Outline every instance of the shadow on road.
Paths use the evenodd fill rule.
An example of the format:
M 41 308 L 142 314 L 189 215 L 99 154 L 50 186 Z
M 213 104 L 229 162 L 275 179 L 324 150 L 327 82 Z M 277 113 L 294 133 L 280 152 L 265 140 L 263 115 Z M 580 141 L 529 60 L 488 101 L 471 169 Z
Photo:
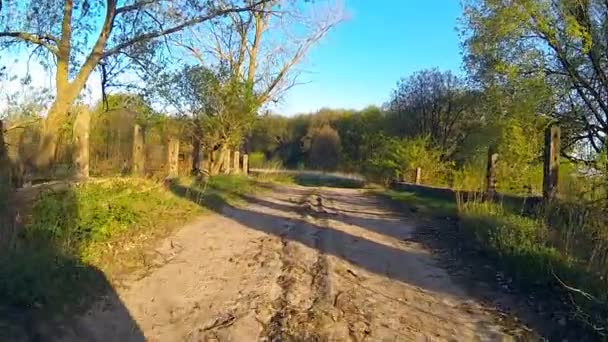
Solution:
M 176 194 L 190 199 L 196 202 L 201 199 L 198 204 L 206 207 L 247 227 L 283 238 L 299 242 L 320 252 L 340 258 L 356 265 L 370 272 L 383 276 L 427 290 L 451 295 L 457 297 L 463 295 L 452 288 L 441 286 L 442 282 L 438 282 L 427 266 L 428 254 L 421 254 L 408 248 L 408 241 L 402 241 L 398 247 L 389 245 L 326 226 L 321 226 L 302 219 L 264 213 L 254 210 L 235 207 L 224 201 L 218 196 L 200 194 L 197 190 L 172 183 L 169 188 Z M 278 203 L 266 201 L 249 196 L 239 196 L 247 202 L 285 212 L 301 212 L 302 208 L 298 204 Z M 404 230 L 400 232 L 396 230 L 390 235 L 401 240 L 406 239 L 410 234 Z M 370 222 L 366 228 L 375 230 L 375 225 Z M 382 230 L 376 230 L 377 233 L 384 234 L 389 232 Z M 397 228 L 401 223 L 393 222 L 393 227 Z M 342 216 L 333 218 L 339 220 Z M 387 221 L 381 223 L 386 226 Z M 322 243 L 318 243 L 319 237 Z
M 336 222 L 359 227 L 369 231 L 396 239 L 400 241 L 398 246 L 374 241 L 323 225 L 317 225 L 303 219 L 291 218 L 256 211 L 255 206 L 268 208 L 267 212 L 300 212 L 301 216 L 311 213 L 299 203 L 273 198 L 269 200 L 257 197 L 238 195 L 246 202 L 250 204 L 249 208 L 238 208 L 227 203 L 220 196 L 206 199 L 198 203 L 249 228 L 301 243 L 320 252 L 340 258 L 373 273 L 393 279 L 425 290 L 448 295 L 465 300 L 474 300 L 481 303 L 493 303 L 491 296 L 502 296 L 502 294 L 490 291 L 463 292 L 453 286 L 441 286 L 447 282 L 437 280 L 429 269 L 434 268 L 428 264 L 429 256 L 407 248 L 409 243 L 418 241 L 417 233 L 412 235 L 411 230 L 402 228 L 406 223 L 401 220 L 412 215 L 408 212 L 404 217 L 397 214 L 389 215 L 385 212 L 366 211 L 362 217 L 361 212 L 355 208 L 351 210 L 330 207 L 336 212 L 311 212 L 316 219 L 337 221 Z M 541 336 L 566 336 L 564 332 L 536 319 L 535 315 L 523 306 L 507 307 L 514 317 L 490 305 L 489 310 L 497 313 L 503 326 L 524 339 L 536 340 Z M 173 184 L 171 188 L 175 194 L 194 200 L 206 197 L 192 189 Z M 366 207 L 394 208 L 394 205 L 386 203 L 383 199 L 365 195 L 361 195 L 367 203 Z M 352 198 L 333 198 L 336 202 L 361 205 L 361 199 Z M 315 194 L 312 190 L 294 189 L 294 197 Z M 493 328 L 488 326 L 486 322 L 478 322 L 477 327 L 478 332 L 488 332 Z M 310 236 L 323 236 L 324 243 L 318 244 Z M 521 321 L 533 330 L 521 331 Z M 431 223 L 426 219 L 424 224 L 441 225 L 437 222 Z M 513 303 L 508 298 L 502 302 Z
M 59 190 L 39 189 L 26 190 L 34 193 L 11 193 L 11 205 L 4 208 L 0 216 L 0 341 L 53 341 L 57 340 L 84 341 L 97 340 L 91 333 L 96 331 L 115 340 L 128 341 L 145 341 L 143 333 L 121 301 L 111 283 L 101 271 L 95 267 L 84 263 L 78 258 L 77 233 L 86 234 L 86 227 L 77 227 L 78 205 L 69 186 Z M 40 195 L 40 191 L 59 191 L 62 201 L 55 203 L 60 206 L 62 226 L 45 218 L 46 213 L 32 205 L 33 199 Z M 82 317 L 94 304 L 107 303 L 111 305 L 116 317 L 112 322 L 98 321 L 91 325 L 79 324 L 77 318 Z M 35 226 L 24 224 L 23 220 L 37 222 Z

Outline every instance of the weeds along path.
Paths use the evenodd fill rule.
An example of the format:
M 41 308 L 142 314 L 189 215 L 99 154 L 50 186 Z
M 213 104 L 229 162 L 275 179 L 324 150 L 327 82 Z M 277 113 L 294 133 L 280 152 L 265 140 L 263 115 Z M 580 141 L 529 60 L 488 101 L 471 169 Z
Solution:
M 87 340 L 216 341 L 431 341 L 453 340 L 510 341 L 526 333 L 524 329 L 502 321 L 501 315 L 477 302 L 454 284 L 430 253 L 412 239 L 414 224 L 395 214 L 378 199 L 359 190 L 279 186 L 260 197 L 246 198 L 243 205 L 229 206 L 182 229 L 158 248 L 158 264 L 146 273 L 127 281 L 117 291 L 120 298 L 109 298 L 100 303 L 66 329 L 60 340 L 75 341 Z M 121 301 L 139 327 L 121 324 L 125 321 L 117 311 Z

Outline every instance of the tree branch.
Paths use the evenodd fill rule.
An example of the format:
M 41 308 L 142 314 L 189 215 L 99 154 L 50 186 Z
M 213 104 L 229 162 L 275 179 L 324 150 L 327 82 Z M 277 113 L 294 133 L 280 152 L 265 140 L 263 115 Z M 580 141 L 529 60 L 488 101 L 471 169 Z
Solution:
M 259 3 L 263 3 L 270 0 L 260 0 L 259 2 L 251 6 L 240 8 L 233 8 L 218 10 L 206 15 L 195 17 L 180 24 L 167 29 L 146 33 L 135 37 L 119 44 L 105 51 L 101 57 L 104 58 L 113 55 L 126 48 L 135 44 L 148 41 L 156 38 L 174 33 L 191 26 L 207 21 L 216 17 L 226 15 L 226 14 L 236 12 L 236 13 L 254 10 Z
M 136 10 L 138 10 L 147 5 L 153 4 L 155 2 L 159 0 L 143 0 L 131 5 L 126 5 L 116 9 L 116 15 Z
M 40 35 L 24 32 L 14 32 L 9 31 L 5 32 L 0 32 L 0 38 L 7 37 L 16 38 L 26 42 L 41 46 L 45 48 L 55 55 L 58 53 L 57 47 L 53 45 L 48 43 L 48 40 L 52 42 L 57 43 L 58 39 L 52 36 L 48 35 Z

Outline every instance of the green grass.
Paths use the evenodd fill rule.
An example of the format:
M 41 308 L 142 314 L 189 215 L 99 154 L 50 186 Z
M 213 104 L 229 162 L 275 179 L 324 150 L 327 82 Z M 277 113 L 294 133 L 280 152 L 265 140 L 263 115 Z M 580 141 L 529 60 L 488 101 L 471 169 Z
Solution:
M 580 257 L 573 249 L 564 248 L 560 227 L 553 226 L 549 227 L 545 216 L 533 217 L 525 217 L 511 212 L 499 205 L 490 203 L 471 202 L 461 206 L 459 213 L 461 230 L 471 238 L 497 262 L 499 267 L 522 289 L 533 288 L 557 300 L 561 299 L 570 306 L 575 318 L 584 326 L 589 325 L 605 328 L 608 320 L 608 297 L 607 284 L 602 272 L 595 271 L 589 259 Z M 581 291 L 592 296 L 593 300 L 581 295 Z M 587 244 L 587 248 L 592 249 L 592 244 Z M 565 287 L 579 289 L 575 291 Z
M 132 178 L 116 178 L 68 186 L 61 190 L 42 192 L 33 204 L 30 215 L 15 244 L 3 249 L 0 259 L 0 303 L 21 311 L 32 311 L 52 315 L 60 315 L 69 309 L 77 308 L 85 305 L 110 288 L 110 279 L 146 265 L 146 247 L 158 238 L 165 236 L 185 222 L 203 212 L 201 207 L 168 191 L 160 184 L 147 180 Z
M 380 195 L 403 204 L 422 216 L 433 217 L 453 216 L 458 218 L 458 238 L 468 245 L 474 245 L 476 250 L 483 251 L 483 255 L 493 262 L 496 268 L 513 280 L 514 285 L 524 291 L 533 291 L 570 305 L 573 300 L 576 304 L 571 306 L 576 318 L 582 325 L 591 324 L 600 327 L 606 326 L 608 319 L 608 285 L 605 275 L 605 261 L 600 256 L 607 255 L 603 238 L 605 234 L 605 222 L 600 223 L 600 216 L 591 214 L 589 209 L 573 208 L 572 204 L 561 203 L 557 206 L 546 208 L 534 214 L 523 215 L 521 210 L 515 210 L 511 205 L 483 202 L 478 200 L 456 203 L 427 196 L 417 195 L 413 193 L 385 190 L 376 192 Z M 566 289 L 565 285 L 581 290 L 595 298 L 591 300 L 582 296 L 578 292 Z M 582 211 L 586 213 L 585 217 L 580 216 Z
M 558 251 L 547 243 L 549 231 L 542 220 L 526 217 L 509 212 L 499 205 L 491 203 L 469 202 L 461 206 L 459 214 L 461 228 L 484 248 L 488 252 L 500 262 L 501 266 L 517 281 L 522 285 L 551 284 L 556 280 L 552 274 L 552 268 L 559 269 L 563 271 L 568 270 L 571 266 L 566 258 L 562 257 Z
M 417 212 L 421 214 L 439 218 L 452 217 L 457 215 L 457 210 L 455 202 L 433 197 L 416 195 L 416 193 L 391 190 L 381 190 L 373 192 L 376 194 L 406 206 L 413 212 Z
M 260 183 L 254 179 L 243 175 L 219 175 L 204 179 L 192 178 L 194 177 L 181 178 L 171 185 L 171 189 L 176 193 L 188 199 L 193 202 L 213 210 L 220 210 L 223 205 L 228 204 L 235 204 L 243 200 L 243 196 L 259 192 L 264 190 Z

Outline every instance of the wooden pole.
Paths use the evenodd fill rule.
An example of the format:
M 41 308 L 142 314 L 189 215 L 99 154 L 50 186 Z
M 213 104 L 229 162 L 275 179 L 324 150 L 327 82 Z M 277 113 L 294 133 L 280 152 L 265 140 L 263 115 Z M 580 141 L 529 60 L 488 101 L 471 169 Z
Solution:
M 558 125 L 552 125 L 545 130 L 544 170 L 543 177 L 543 197 L 546 202 L 553 200 L 557 196 L 558 190 L 559 159 L 560 149 L 560 139 L 561 133 Z
M 132 164 L 132 174 L 139 176 L 143 176 L 145 172 L 145 151 L 144 149 L 145 133 L 143 129 L 139 124 L 135 124 L 134 128 L 133 141 Z
M 3 122 L 4 121 L 0 120 L 0 186 L 4 185 L 8 185 L 10 182 L 10 176 L 11 168 L 9 164 L 8 152 L 6 146 L 4 138 L 4 127 Z
M 168 140 L 167 156 L 168 172 L 168 178 L 177 178 L 179 175 L 179 151 L 180 143 L 178 139 L 172 136 Z
M 247 175 L 249 171 L 248 156 L 248 154 L 243 154 L 242 159 L 242 172 Z
M 223 161 L 222 162 L 222 169 L 224 174 L 230 174 L 231 170 L 231 157 L 232 151 L 229 149 L 228 148 L 225 152 Z
M 493 199 L 496 194 L 497 180 L 496 175 L 497 177 L 497 170 L 496 168 L 499 156 L 496 150 L 495 146 L 490 146 L 488 150 L 488 155 L 486 177 L 486 186 L 485 193 L 488 199 Z
M 195 137 L 193 141 L 192 151 L 192 155 L 191 159 L 192 161 L 191 172 L 193 175 L 197 175 L 203 172 L 203 162 L 201 144 L 200 139 L 199 139 Z
M 233 169 L 233 173 L 237 174 L 241 173 L 240 162 L 240 152 L 238 151 L 234 151 L 233 158 L 233 163 L 232 165 Z
M 89 177 L 89 152 L 90 124 L 90 114 L 89 110 L 85 108 L 82 108 L 78 110 L 73 126 L 74 148 L 73 152 L 74 176 L 78 179 L 85 179 Z
M 421 184 L 421 168 L 419 167 L 416 168 L 415 180 L 415 184 Z

